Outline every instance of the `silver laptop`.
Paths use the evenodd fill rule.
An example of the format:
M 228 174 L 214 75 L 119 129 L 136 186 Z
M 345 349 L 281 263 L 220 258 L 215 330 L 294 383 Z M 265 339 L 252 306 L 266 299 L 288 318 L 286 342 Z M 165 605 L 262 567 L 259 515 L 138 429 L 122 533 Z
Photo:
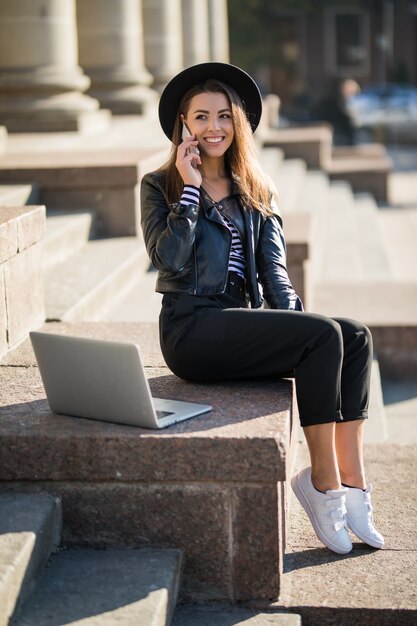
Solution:
M 133 344 L 75 337 L 44 332 L 31 332 L 30 337 L 51 410 L 57 413 L 149 428 L 159 429 L 209 411 L 213 408 L 208 405 L 166 399 L 152 398 L 148 382 L 145 377 L 138 346 Z

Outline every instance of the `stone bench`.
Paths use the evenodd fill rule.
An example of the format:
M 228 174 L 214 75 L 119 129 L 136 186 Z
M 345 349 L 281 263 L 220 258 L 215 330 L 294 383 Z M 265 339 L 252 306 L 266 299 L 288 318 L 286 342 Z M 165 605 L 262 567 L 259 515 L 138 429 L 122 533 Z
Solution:
M 74 324 L 48 324 L 46 329 L 71 334 L 134 342 L 140 345 L 146 372 L 153 395 L 213 404 L 213 412 L 158 431 L 55 415 L 50 411 L 29 341 L 7 355 L 1 363 L 1 377 L 8 394 L 3 394 L 0 412 L 0 490 L 47 492 L 61 498 L 63 514 L 63 544 L 106 547 L 123 546 L 181 548 L 184 552 L 183 597 L 195 599 L 223 599 L 235 601 L 260 597 L 278 598 L 285 543 L 286 486 L 298 419 L 295 414 L 293 382 L 289 380 L 267 380 L 199 385 L 179 380 L 166 368 L 159 350 L 156 324 L 113 323 L 81 323 Z

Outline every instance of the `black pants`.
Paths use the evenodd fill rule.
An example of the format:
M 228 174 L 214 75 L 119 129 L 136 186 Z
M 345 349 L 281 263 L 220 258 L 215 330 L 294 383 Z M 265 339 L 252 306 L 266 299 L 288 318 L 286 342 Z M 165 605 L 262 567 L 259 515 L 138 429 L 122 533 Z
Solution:
M 209 297 L 201 297 L 170 293 L 164 295 L 160 321 L 160 336 L 162 352 L 169 368 L 178 376 L 189 381 L 204 382 L 273 376 L 295 376 L 298 407 L 302 426 L 367 418 L 367 414 L 372 356 L 372 339 L 369 329 L 356 321 L 294 311 L 243 308 L 247 305 L 238 293 Z

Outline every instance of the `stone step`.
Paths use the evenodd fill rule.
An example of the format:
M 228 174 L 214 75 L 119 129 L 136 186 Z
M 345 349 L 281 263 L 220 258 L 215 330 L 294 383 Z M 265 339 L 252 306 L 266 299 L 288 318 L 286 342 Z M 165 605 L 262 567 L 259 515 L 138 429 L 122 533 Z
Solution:
M 331 156 L 332 131 L 328 125 L 324 124 L 309 124 L 298 127 L 290 127 L 270 128 L 260 132 L 264 146 L 270 147 L 271 146 L 278 147 L 283 150 L 286 158 L 293 159 L 302 159 L 307 165 L 309 169 L 323 169 L 325 164 L 330 160 Z
M 357 154 L 353 151 L 351 156 L 342 155 L 339 157 L 336 152 L 331 159 L 325 164 L 325 169 L 329 176 L 333 180 L 343 180 L 348 182 L 356 192 L 363 192 L 372 193 L 378 202 L 386 203 L 388 200 L 388 182 L 390 173 L 392 170 L 392 161 L 388 156 L 383 154 L 370 157 L 369 155 Z
M 382 237 L 391 268 L 393 278 L 402 281 L 407 280 L 417 282 L 417 200 L 414 206 L 403 207 L 399 207 L 392 209 L 382 209 L 379 213 L 379 221 Z
M 344 279 L 350 281 L 389 280 L 391 276 L 391 270 L 383 239 L 379 222 L 379 216 L 380 212 L 372 196 L 364 193 L 353 196 L 349 184 L 333 182 L 330 187 L 328 206 L 328 211 L 324 220 L 322 220 L 323 230 L 321 271 L 316 276 L 316 281 L 325 283 L 336 279 L 340 284 Z
M 0 126 L 0 155 L 5 153 L 6 151 L 7 144 L 8 140 L 8 136 L 6 127 L 2 126 Z
M 71 320 L 82 319 L 95 320 L 100 319 L 119 297 L 123 296 L 137 276 L 141 274 L 147 266 L 148 260 L 143 241 L 135 237 L 123 237 L 100 240 L 90 241 L 75 255 L 47 270 L 45 276 L 46 320 Z
M 335 277 L 334 281 L 316 283 L 314 290 L 314 299 L 312 311 L 323 315 L 352 317 L 358 319 L 371 326 L 379 326 L 388 327 L 401 326 L 417 327 L 416 320 L 417 298 L 417 282 L 389 280 L 385 281 L 379 281 L 339 280 Z
M 285 159 L 282 162 L 273 180 L 277 186 L 280 207 L 283 212 L 288 213 L 294 211 L 299 201 L 301 190 L 305 181 L 307 168 L 305 163 L 300 159 Z
M 299 196 L 299 201 L 295 204 L 294 209 L 295 211 L 304 212 L 311 212 L 318 213 L 327 207 L 329 200 L 329 196 L 330 184 L 326 174 L 320 171 L 309 170 L 306 174 Z
M 29 600 L 14 622 L 12 626 L 54 626 L 58 624 L 92 626 L 168 626 L 177 597 L 181 566 L 181 554 L 178 550 L 125 549 L 99 550 L 84 548 L 63 551 L 51 557 L 50 562 L 43 576 Z
M 358 225 L 353 210 L 354 198 L 350 186 L 342 182 L 333 182 L 330 186 L 328 207 L 323 226 L 323 237 L 320 273 L 317 282 L 326 282 L 359 279 L 361 275 L 358 248 Z
M 384 378 L 382 382 L 383 398 L 387 421 L 388 438 L 390 443 L 407 444 L 417 444 L 417 378 L 409 379 L 392 380 Z
M 35 185 L 28 184 L 4 185 L 3 183 L 0 187 L 0 207 L 10 206 L 16 207 L 23 206 L 27 204 L 38 204 L 38 191 Z
M 259 158 L 262 169 L 273 181 L 276 179 L 277 172 L 281 166 L 284 157 L 283 152 L 280 148 L 271 147 L 269 148 L 262 148 L 259 153 Z
M 320 269 L 322 265 L 322 257 L 325 244 L 326 219 L 329 208 L 330 198 L 330 184 L 326 174 L 320 171 L 310 170 L 307 173 L 294 214 L 299 214 L 305 221 L 305 212 L 310 213 L 313 219 L 312 226 L 312 242 L 309 251 L 309 256 L 307 282 L 307 292 L 310 296 L 307 299 L 307 307 L 309 307 L 309 301 L 313 297 L 312 290 L 315 282 L 320 274 Z
M 356 216 L 361 280 L 386 280 L 391 278 L 392 274 L 384 240 L 383 239 L 380 224 L 380 212 L 373 197 L 369 194 L 355 194 L 355 201 L 352 208 Z
M 157 322 L 161 308 L 162 294 L 155 292 L 155 285 L 157 277 L 157 272 L 153 271 L 148 271 L 141 274 L 128 291 L 123 298 L 118 299 L 114 306 L 103 316 L 103 320 L 115 322 Z
M 9 619 L 27 598 L 43 569 L 51 553 L 55 551 L 60 541 L 61 521 L 61 510 L 59 500 L 46 494 L 25 494 L 5 493 L 0 495 L 0 625 L 5 626 L 9 623 Z
M 21 206 L 19 207 L 2 207 L 0 213 L 0 357 L 22 341 L 32 329 L 42 324 L 45 318 L 44 291 L 42 265 L 42 244 L 45 227 L 45 206 Z
M 64 261 L 70 256 L 80 251 L 88 241 L 90 236 L 93 220 L 94 213 L 91 211 L 70 212 L 56 211 L 57 212 L 48 211 L 46 221 L 46 230 L 43 245 L 44 270 Z
M 63 500 L 63 545 L 98 547 L 171 547 L 183 550 L 185 559 L 182 599 L 236 601 L 259 597 L 278 597 L 285 539 L 285 488 L 294 432 L 291 424 L 297 417 L 294 407 L 294 385 L 292 380 L 267 380 L 215 383 L 208 385 L 185 382 L 172 374 L 165 365 L 158 343 L 158 324 L 76 322 L 47 324 L 46 328 L 66 334 L 132 342 L 140 346 L 145 371 L 153 396 L 211 404 L 214 410 L 202 416 L 179 423 L 160 431 L 53 414 L 48 405 L 40 376 L 27 342 L 20 350 L 4 358 L 0 372 L 5 391 L 0 400 L 0 489 L 43 489 Z
M 386 441 L 388 437 L 388 432 L 387 419 L 383 400 L 381 376 L 378 360 L 374 358 L 372 365 L 370 391 L 370 395 L 368 420 L 366 424 L 364 439 L 365 443 L 380 443 Z
M 9 152 L 0 161 L 0 184 L 20 184 L 30 181 L 36 184 L 41 191 L 41 203 L 59 210 L 93 209 L 97 216 L 97 228 L 102 236 L 131 236 L 138 235 L 140 231 L 139 218 L 139 188 L 141 179 L 144 173 L 156 169 L 167 159 L 167 149 L 139 148 L 126 147 L 122 148 L 109 145 L 91 148 L 91 139 L 80 149 L 38 150 L 35 155 L 31 138 L 25 134 L 20 148 Z M 47 147 L 52 138 L 44 137 L 42 141 Z M 59 141 L 67 142 L 65 138 L 58 134 Z
M 364 451 L 367 479 L 373 486 L 372 496 L 375 524 L 385 538 L 385 547 L 381 550 L 374 550 L 352 535 L 353 551 L 347 555 L 337 555 L 325 548 L 317 538 L 304 511 L 290 490 L 290 527 L 284 566 L 283 589 L 278 608 L 296 611 L 301 615 L 302 622 L 314 626 L 349 626 L 354 623 L 375 626 L 410 626 L 417 622 L 417 604 L 415 590 L 415 515 L 417 492 L 414 478 L 417 470 L 417 458 L 414 445 L 366 444 Z M 306 444 L 301 444 L 297 472 L 309 464 Z M 348 581 L 348 591 L 341 581 Z
M 280 626 L 301 626 L 301 617 L 297 614 L 280 611 L 266 613 L 243 608 L 228 606 L 223 607 L 206 605 L 207 606 L 185 606 L 176 607 L 172 623 L 172 626 Z
M 410 171 L 410 166 L 406 167 L 408 171 L 394 171 L 390 177 L 390 204 L 399 208 L 408 206 L 413 207 L 417 207 L 417 186 L 416 181 L 417 157 L 413 156 L 414 163 Z
M 314 298 L 309 311 L 333 317 L 346 317 L 359 320 L 367 325 L 372 331 L 374 347 L 381 369 L 382 375 L 396 380 L 403 378 L 417 378 L 417 325 L 416 321 L 417 299 L 417 283 L 377 281 L 379 282 L 348 282 L 319 285 L 315 285 Z M 387 306 L 387 297 L 389 297 L 389 306 Z

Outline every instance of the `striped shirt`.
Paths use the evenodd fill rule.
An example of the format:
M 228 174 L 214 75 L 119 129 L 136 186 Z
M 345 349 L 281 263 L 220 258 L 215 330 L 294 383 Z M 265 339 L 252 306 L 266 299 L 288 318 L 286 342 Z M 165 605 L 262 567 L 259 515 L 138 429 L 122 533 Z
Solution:
M 245 269 L 246 265 L 245 258 L 243 251 L 242 239 L 238 230 L 234 224 L 223 215 L 222 216 L 223 221 L 232 236 L 232 244 L 230 250 L 228 272 L 235 272 L 245 279 Z M 185 185 L 181 196 L 180 203 L 185 206 L 189 206 L 191 204 L 199 204 L 200 200 L 200 188 L 193 185 Z M 222 208 L 221 203 L 216 202 L 213 204 L 218 205 L 218 209 Z
M 186 206 L 192 204 L 199 205 L 200 191 L 199 187 L 191 185 L 185 185 L 183 189 L 182 195 L 179 203 Z
M 244 279 L 245 276 L 245 268 L 246 264 L 245 262 L 242 241 L 239 231 L 235 225 L 222 214 L 223 221 L 224 221 L 232 236 L 232 240 L 228 268 L 228 272 L 235 272 Z
M 224 215 L 222 215 L 223 222 L 231 234 L 232 239 L 228 265 L 228 271 L 236 272 L 240 277 L 244 278 L 246 264 L 244 256 L 242 240 L 239 232 L 236 226 Z M 200 190 L 198 187 L 191 185 L 184 185 L 183 192 L 180 200 L 180 204 L 187 206 L 190 204 L 199 204 Z M 218 210 L 222 210 L 222 204 L 221 203 L 214 203 Z

